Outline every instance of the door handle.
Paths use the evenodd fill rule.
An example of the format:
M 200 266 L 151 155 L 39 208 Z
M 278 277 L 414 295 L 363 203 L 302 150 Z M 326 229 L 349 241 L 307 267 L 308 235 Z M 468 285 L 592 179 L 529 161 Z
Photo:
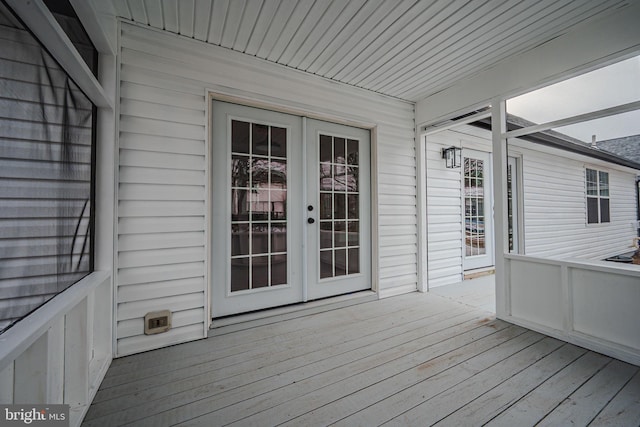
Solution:
M 313 224 L 315 223 L 315 219 L 313 218 L 308 218 L 307 220 L 308 224 Z

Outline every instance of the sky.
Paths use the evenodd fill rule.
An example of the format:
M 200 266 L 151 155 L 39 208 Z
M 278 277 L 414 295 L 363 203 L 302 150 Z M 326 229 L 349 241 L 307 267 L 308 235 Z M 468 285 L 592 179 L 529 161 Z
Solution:
M 640 56 L 638 56 L 526 94 L 507 101 L 507 111 L 536 123 L 542 123 L 632 102 L 640 101 Z M 592 135 L 596 135 L 596 140 L 600 141 L 625 136 L 640 134 L 640 110 L 592 121 L 554 129 L 555 130 L 586 142 L 591 142 Z

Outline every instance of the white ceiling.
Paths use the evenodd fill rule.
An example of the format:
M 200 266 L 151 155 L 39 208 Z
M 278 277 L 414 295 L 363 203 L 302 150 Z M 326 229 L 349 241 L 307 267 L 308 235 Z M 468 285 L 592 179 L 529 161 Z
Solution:
M 535 47 L 569 31 L 573 26 L 585 24 L 629 4 L 630 0 L 378 0 L 111 0 L 116 15 L 132 21 L 217 45 L 338 81 L 406 100 L 417 101 L 472 76 L 504 59 Z

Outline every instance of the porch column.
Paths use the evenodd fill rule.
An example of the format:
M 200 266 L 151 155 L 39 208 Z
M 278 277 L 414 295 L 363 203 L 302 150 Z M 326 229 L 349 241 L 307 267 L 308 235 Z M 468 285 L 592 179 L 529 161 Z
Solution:
M 508 315 L 508 291 L 505 266 L 505 254 L 508 247 L 507 181 L 507 141 L 504 135 L 506 131 L 506 102 L 501 99 L 495 99 L 492 103 L 492 155 L 494 206 L 495 264 L 495 281 L 496 313 L 497 317 L 502 317 Z

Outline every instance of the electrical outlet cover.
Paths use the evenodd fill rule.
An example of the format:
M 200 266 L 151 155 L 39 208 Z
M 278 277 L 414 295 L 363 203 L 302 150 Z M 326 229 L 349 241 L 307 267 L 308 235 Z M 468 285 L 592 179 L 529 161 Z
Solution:
M 172 319 L 172 314 L 170 310 L 162 310 L 160 311 L 150 312 L 145 315 L 144 322 L 144 331 L 145 335 L 149 335 L 161 333 L 166 332 L 171 329 Z

